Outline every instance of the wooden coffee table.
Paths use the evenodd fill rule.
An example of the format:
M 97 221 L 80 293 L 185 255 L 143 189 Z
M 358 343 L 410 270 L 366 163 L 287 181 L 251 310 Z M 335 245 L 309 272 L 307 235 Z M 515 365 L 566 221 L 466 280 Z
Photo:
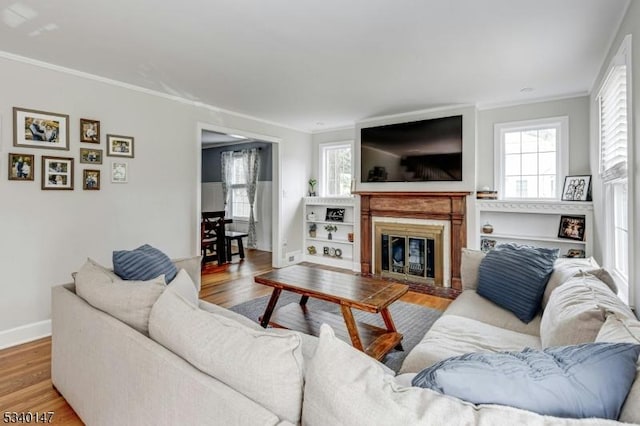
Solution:
M 379 360 L 394 347 L 399 348 L 403 335 L 397 332 L 388 307 L 408 291 L 408 286 L 379 279 L 297 265 L 271 271 L 255 277 L 255 282 L 274 288 L 264 314 L 260 319 L 261 325 L 290 329 L 317 336 L 322 322 L 331 325 L 338 337 L 351 342 L 354 347 Z M 306 305 L 309 296 L 340 305 L 342 316 L 327 312 L 311 311 Z M 381 328 L 365 323 L 355 321 L 352 313 L 351 308 L 373 313 L 380 313 L 387 328 Z M 273 312 L 282 290 L 293 292 L 302 295 L 300 303 L 291 303 Z

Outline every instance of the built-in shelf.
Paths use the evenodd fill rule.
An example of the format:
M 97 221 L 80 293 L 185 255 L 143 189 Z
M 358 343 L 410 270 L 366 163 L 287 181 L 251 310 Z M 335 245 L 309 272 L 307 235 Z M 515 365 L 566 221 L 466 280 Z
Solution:
M 359 271 L 359 245 L 356 241 L 359 225 L 356 221 L 357 215 L 356 204 L 358 200 L 354 197 L 303 197 L 303 259 L 304 261 Z M 328 209 L 344 209 L 343 221 L 329 221 L 325 220 Z M 343 252 L 341 257 L 324 255 L 323 251 L 324 247 L 339 249 Z M 327 238 L 328 232 L 324 229 L 324 225 L 335 225 L 338 229 L 332 233 L 333 239 Z M 310 236 L 309 229 L 312 224 L 317 225 L 315 237 Z M 316 254 L 308 253 L 312 246 L 316 249 Z M 313 213 L 316 219 L 309 219 L 309 215 Z M 353 242 L 349 240 L 349 234 L 353 234 Z
M 532 200 L 476 200 L 476 215 L 478 248 L 482 248 L 484 240 L 494 240 L 498 242 L 519 242 L 527 244 L 560 249 L 560 255 L 565 255 L 569 249 L 579 249 L 584 251 L 587 257 L 592 254 L 593 224 L 593 202 L 548 201 Z M 583 217 L 585 221 L 583 241 L 559 237 L 560 220 L 562 216 L 572 216 Z M 490 233 L 483 233 L 481 228 L 486 224 L 492 224 L 494 232 Z

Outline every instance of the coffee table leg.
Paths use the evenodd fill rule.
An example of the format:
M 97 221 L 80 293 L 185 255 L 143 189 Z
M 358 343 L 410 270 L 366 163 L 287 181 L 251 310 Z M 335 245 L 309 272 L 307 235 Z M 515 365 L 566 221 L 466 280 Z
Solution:
M 268 326 L 270 319 L 278 300 L 281 293 L 282 289 L 278 288 L 274 288 L 264 314 L 263 315 L 260 323 L 263 328 L 265 328 Z
M 394 323 L 388 308 L 383 308 L 380 312 L 382 316 L 383 320 L 388 331 L 393 332 L 397 332 L 397 330 Z M 396 350 L 404 350 L 401 343 L 398 343 L 395 347 Z
M 305 306 L 309 298 L 309 296 L 302 296 L 299 303 L 301 306 Z
M 351 310 L 349 306 L 341 305 L 341 309 L 345 322 L 348 331 L 352 342 L 353 347 L 361 351 L 365 351 L 364 350 L 357 328 L 356 323 Z

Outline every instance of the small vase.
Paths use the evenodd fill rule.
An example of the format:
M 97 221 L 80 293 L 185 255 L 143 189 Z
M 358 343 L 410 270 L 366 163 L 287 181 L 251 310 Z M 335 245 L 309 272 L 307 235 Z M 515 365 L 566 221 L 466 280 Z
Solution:
M 316 236 L 316 231 L 310 231 L 309 234 L 311 238 L 315 238 Z
M 491 234 L 493 231 L 493 227 L 491 224 L 487 223 L 486 224 L 482 226 L 482 232 L 486 234 Z
M 353 242 L 354 240 L 354 234 L 352 233 L 348 233 L 348 240 L 349 242 Z
M 328 239 L 331 240 L 332 240 L 332 233 L 328 233 Z

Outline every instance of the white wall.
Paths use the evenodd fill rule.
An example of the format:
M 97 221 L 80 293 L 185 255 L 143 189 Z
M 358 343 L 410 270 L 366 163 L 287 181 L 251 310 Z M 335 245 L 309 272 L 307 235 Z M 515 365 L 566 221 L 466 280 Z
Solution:
M 494 125 L 500 123 L 564 116 L 569 116 L 569 174 L 589 174 L 589 100 L 588 96 L 579 97 L 498 108 L 479 110 L 478 115 L 477 182 L 476 190 L 486 186 L 494 189 Z
M 284 251 L 301 250 L 301 198 L 304 194 L 311 164 L 311 138 L 308 134 L 267 123 L 153 95 L 64 72 L 0 57 L 0 91 L 3 101 L 0 111 L 0 192 L 4 201 L 0 206 L 0 269 L 2 273 L 0 284 L 0 347 L 34 336 L 24 326 L 48 320 L 50 316 L 50 286 L 71 281 L 70 273 L 78 269 L 88 256 L 110 266 L 112 250 L 134 248 L 143 243 L 150 243 L 174 257 L 197 254 L 197 192 L 199 151 L 197 126 L 199 122 L 244 130 L 281 139 L 282 165 L 281 231 Z M 105 149 L 105 134 L 110 133 L 135 136 L 135 158 L 129 160 L 129 183 L 116 185 L 109 182 L 109 156 L 102 166 L 102 189 L 98 191 L 82 191 L 79 178 L 85 165 L 78 164 L 79 148 L 96 146 L 79 143 L 79 118 L 93 118 L 101 121 L 102 142 L 100 148 Z M 13 148 L 12 143 L 12 106 L 70 114 L 70 151 L 54 151 Z M 40 186 L 40 158 L 42 154 L 75 157 L 75 191 L 41 191 Z M 22 152 L 36 155 L 35 182 L 16 182 L 6 180 L 7 152 Z
M 272 196 L 273 186 L 271 181 L 259 181 L 257 185 L 256 202 L 256 227 L 257 249 L 265 251 L 272 251 L 272 219 L 273 221 Z M 202 211 L 219 211 L 224 210 L 224 200 L 221 182 L 202 182 Z M 232 224 L 227 225 L 227 229 L 242 232 L 248 232 L 248 221 L 240 222 L 235 219 Z
M 629 216 L 630 225 L 636 228 L 630 230 L 630 256 L 629 261 L 632 266 L 629 279 L 630 291 L 630 304 L 640 311 L 640 241 L 640 233 L 638 229 L 640 225 L 640 2 L 632 1 L 605 59 L 592 89 L 590 103 L 591 131 L 590 135 L 591 145 L 590 153 L 593 182 L 595 241 L 594 249 L 598 258 L 602 258 L 603 246 L 598 242 L 605 241 L 604 216 L 602 206 L 604 202 L 603 198 L 602 183 L 599 177 L 599 154 L 598 115 L 597 94 L 612 58 L 617 53 L 623 39 L 628 34 L 632 34 L 632 110 L 628 118 L 631 124 L 630 140 L 633 157 L 629 159 L 629 163 L 632 168 L 629 180 L 630 190 L 634 195 L 633 200 L 634 204 L 630 206 L 630 211 L 634 213 Z

